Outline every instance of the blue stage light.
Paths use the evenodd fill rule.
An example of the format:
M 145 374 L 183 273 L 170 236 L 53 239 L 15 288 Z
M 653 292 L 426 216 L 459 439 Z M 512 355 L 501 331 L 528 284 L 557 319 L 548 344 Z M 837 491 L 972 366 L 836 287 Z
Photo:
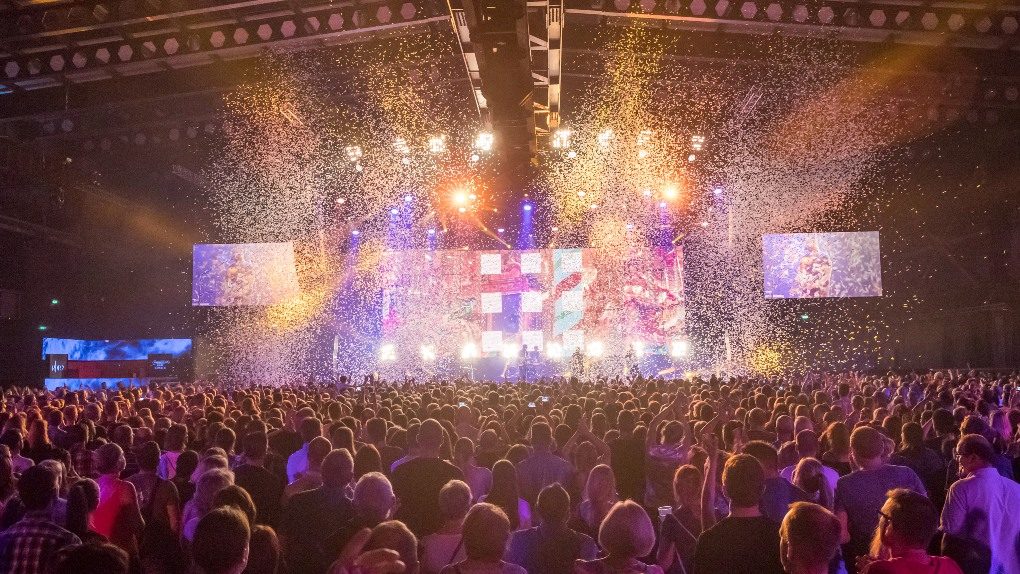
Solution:
M 390 210 L 390 214 L 394 216 L 398 215 L 399 212 L 397 208 L 393 208 Z
M 353 230 L 352 233 L 353 236 L 357 236 L 361 233 L 357 230 Z
M 433 236 L 436 234 L 436 230 L 434 229 L 430 229 L 426 232 L 429 236 Z
M 523 208 L 525 212 L 526 211 L 531 211 L 532 209 L 532 205 L 530 204 L 524 204 Z
M 404 198 L 404 202 L 407 203 L 411 203 L 413 200 L 413 196 L 410 195 L 406 195 Z

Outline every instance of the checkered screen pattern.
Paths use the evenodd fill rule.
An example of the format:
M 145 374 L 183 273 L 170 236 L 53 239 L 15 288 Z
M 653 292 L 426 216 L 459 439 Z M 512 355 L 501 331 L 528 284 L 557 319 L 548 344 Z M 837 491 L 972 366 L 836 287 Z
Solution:
M 383 261 L 382 332 L 386 340 L 408 345 L 431 344 L 456 350 L 468 342 L 477 346 L 483 356 L 497 355 L 509 346 L 544 349 L 553 342 L 567 354 L 593 340 L 605 342 L 640 340 L 652 351 L 682 334 L 684 318 L 682 254 L 679 248 L 640 250 L 623 256 L 582 248 L 515 251 L 408 251 L 387 253 Z

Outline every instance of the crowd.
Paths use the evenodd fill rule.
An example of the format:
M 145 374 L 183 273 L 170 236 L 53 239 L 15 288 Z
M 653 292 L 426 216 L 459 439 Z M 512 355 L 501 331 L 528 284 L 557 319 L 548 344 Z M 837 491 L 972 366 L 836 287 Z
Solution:
M 511 386 L 454 380 L 341 389 L 312 386 L 211 385 L 199 382 L 79 391 L 18 388 L 4 390 L 0 425 L 0 573 L 392 574 L 634 574 L 1020 574 L 1020 431 L 1020 376 L 1013 374 L 949 371 L 880 374 L 811 374 L 798 377 L 556 381 Z

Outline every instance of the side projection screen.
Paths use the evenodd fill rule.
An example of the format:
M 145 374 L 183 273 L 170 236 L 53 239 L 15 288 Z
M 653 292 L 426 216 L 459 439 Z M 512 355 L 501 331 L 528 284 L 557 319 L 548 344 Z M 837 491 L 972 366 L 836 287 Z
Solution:
M 808 298 L 875 297 L 882 295 L 882 289 L 879 232 L 866 232 L 803 233 L 763 235 L 764 296 L 769 299 Z

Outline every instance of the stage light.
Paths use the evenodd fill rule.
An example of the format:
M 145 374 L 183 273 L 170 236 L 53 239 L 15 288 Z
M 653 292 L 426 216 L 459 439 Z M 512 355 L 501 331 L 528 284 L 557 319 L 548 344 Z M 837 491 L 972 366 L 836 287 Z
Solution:
M 570 147 L 571 143 L 571 131 L 566 129 L 559 129 L 554 132 L 552 139 L 551 144 L 554 149 L 566 149 Z
M 604 354 L 605 348 L 603 343 L 599 341 L 593 341 L 588 343 L 586 348 L 587 354 L 592 357 L 600 357 Z
M 597 140 L 598 144 L 602 147 L 608 147 L 613 139 L 614 137 L 614 133 L 612 129 L 607 129 L 600 132 L 597 136 Z
M 480 357 L 479 348 L 473 343 L 468 342 L 464 345 L 461 350 L 461 358 L 465 360 L 471 360 L 476 359 Z
M 379 360 L 385 362 L 391 362 L 396 360 L 396 355 L 395 346 L 392 344 L 384 344 L 380 346 L 379 353 Z
M 437 359 L 436 349 L 434 345 L 422 345 L 420 348 L 421 357 L 424 362 L 433 362 Z
M 54 306 L 59 305 L 60 301 L 56 298 L 52 298 L 50 304 L 51 302 L 51 306 Z
M 644 149 L 640 149 L 637 155 L 639 159 L 643 159 L 648 157 L 649 153 L 648 151 Z
M 632 223 L 628 223 L 626 226 L 626 228 L 629 232 L 629 230 L 633 230 L 634 226 Z
M 465 205 L 468 201 L 468 194 L 463 191 L 456 191 L 453 196 L 453 200 L 454 204 L 459 205 Z
M 481 132 L 476 136 L 474 147 L 480 151 L 487 152 L 491 150 L 494 142 L 494 134 L 487 132 Z
M 636 142 L 638 146 L 643 146 L 649 144 L 654 134 L 652 130 L 646 129 L 640 131 L 637 137 Z
M 405 156 L 401 159 L 401 163 L 405 165 L 410 165 L 411 161 L 410 158 Z
M 471 201 L 475 201 L 477 198 L 478 197 L 474 194 L 470 194 L 467 198 Z
M 701 151 L 703 147 L 705 140 L 704 136 L 698 135 L 692 135 L 691 140 L 691 146 L 694 151 Z
M 546 345 L 546 357 L 552 359 L 557 360 L 563 358 L 563 350 L 561 345 L 557 343 L 551 342 Z
M 390 210 L 390 214 L 394 216 L 398 215 L 399 211 L 397 210 L 399 209 L 393 208 Z
M 503 344 L 501 351 L 501 356 L 506 359 L 511 359 L 515 358 L 519 355 L 520 349 L 517 345 L 513 344 Z
M 363 170 L 363 166 L 359 163 L 358 162 L 355 166 L 355 170 L 358 172 L 362 172 Z
M 345 151 L 346 155 L 349 161 L 353 163 L 357 163 L 363 156 L 363 149 L 359 146 L 346 146 Z
M 665 201 L 661 201 L 663 202 L 660 202 L 659 207 L 663 209 L 667 208 L 667 204 Z
M 577 192 L 578 197 L 582 198 L 586 196 L 586 192 L 582 190 Z
M 477 153 L 473 153 L 469 158 L 471 162 L 475 162 L 479 161 L 480 157 Z
M 437 136 L 431 136 L 428 140 L 428 149 L 430 153 L 437 154 L 445 153 L 447 149 L 446 142 L 446 135 L 441 135 Z
M 530 212 L 532 209 L 532 205 L 528 203 L 525 203 L 523 206 L 523 210 L 527 212 Z
M 694 162 L 696 159 L 696 155 L 692 153 L 688 157 L 688 161 L 690 162 Z
M 706 228 L 709 226 L 709 222 L 707 221 L 701 221 L 700 224 L 701 227 Z
M 459 207 L 458 210 L 459 213 L 464 213 L 466 212 L 466 208 L 464 207 Z
M 346 199 L 342 197 L 338 197 L 337 199 L 337 203 L 338 205 L 342 205 L 346 203 Z
M 809 319 L 809 315 L 808 313 L 804 313 L 800 315 L 801 320 L 806 321 Z
M 505 232 L 505 229 L 503 228 L 498 228 L 497 232 L 500 234 L 501 234 Z
M 566 155 L 568 159 L 572 159 L 576 157 L 577 156 L 577 152 L 573 150 L 569 150 Z
M 715 189 L 714 187 L 713 193 L 718 196 L 719 194 L 720 196 L 723 192 L 723 189 L 720 187 L 716 187 Z
M 643 195 L 646 197 L 651 197 L 652 195 L 652 190 L 650 189 L 647 189 L 643 190 Z
M 593 203 L 589 205 L 589 207 L 591 210 L 595 210 L 599 208 L 599 205 L 595 203 Z
M 675 358 L 686 357 L 690 351 L 690 342 L 684 339 L 677 339 L 672 341 L 670 348 L 670 355 Z
M 404 138 L 396 138 L 393 144 L 393 148 L 398 154 L 406 155 L 410 153 L 410 149 L 409 146 Z
M 666 199 L 671 201 L 677 199 L 679 195 L 679 189 L 674 185 L 667 185 L 663 190 L 663 197 Z
M 413 196 L 409 195 L 405 195 L 404 200 L 405 203 L 411 203 L 413 200 Z
M 641 341 L 635 341 L 630 345 L 636 357 L 640 357 L 644 356 L 645 352 L 645 344 Z
M 551 229 L 553 232 L 557 232 L 558 231 L 558 227 L 556 226 L 551 227 Z
M 353 236 L 357 236 L 360 235 L 360 232 L 357 230 L 353 230 L 352 233 Z
M 45 325 L 38 325 L 38 330 L 41 331 L 45 331 L 49 328 Z

